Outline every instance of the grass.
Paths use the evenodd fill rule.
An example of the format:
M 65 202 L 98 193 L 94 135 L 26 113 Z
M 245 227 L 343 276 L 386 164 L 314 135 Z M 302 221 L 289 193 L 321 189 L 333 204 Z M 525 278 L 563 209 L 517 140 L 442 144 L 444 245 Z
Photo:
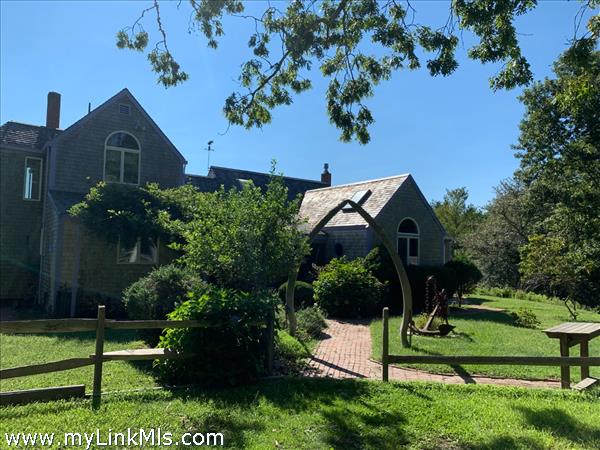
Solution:
M 469 299 L 475 303 L 480 303 L 486 306 L 505 309 L 502 311 L 480 311 L 473 313 L 451 314 L 449 321 L 456 326 L 454 334 L 444 338 L 435 337 L 413 336 L 411 349 L 401 348 L 399 333 L 401 318 L 395 317 L 390 320 L 390 353 L 398 355 L 408 354 L 439 355 L 539 356 L 559 356 L 559 343 L 557 339 L 550 339 L 540 330 L 571 320 L 565 307 L 553 302 L 544 302 L 486 296 Z M 442 365 L 406 365 L 429 371 L 443 373 L 474 374 L 531 379 L 560 379 L 560 371 L 559 367 L 507 366 L 472 365 L 453 367 Z M 510 312 L 523 307 L 530 308 L 541 321 L 540 329 L 531 329 L 515 327 Z M 371 329 L 374 357 L 381 361 L 381 320 L 372 322 Z M 590 311 L 581 310 L 578 321 L 600 322 L 600 315 Z M 590 341 L 590 355 L 600 355 L 600 338 Z M 572 368 L 571 372 L 573 381 L 579 380 L 579 368 Z M 600 368 L 591 368 L 591 376 L 600 377 Z M 578 356 L 578 347 L 571 347 L 571 355 Z
M 38 334 L 0 334 L 0 369 L 56 361 L 70 358 L 85 357 L 95 352 L 95 332 L 84 333 Z M 103 374 L 102 385 L 104 391 L 114 391 L 157 386 L 151 368 L 151 362 L 146 361 L 132 362 L 113 361 L 105 363 Z M 84 384 L 90 393 L 93 376 L 93 365 L 72 370 L 3 380 L 0 384 L 0 392 L 25 389 L 48 387 L 69 384 Z M 282 350 L 288 364 L 298 372 L 303 366 L 302 360 L 310 356 L 318 344 L 319 340 L 311 339 L 306 342 L 300 342 L 280 330 L 282 337 Z M 107 330 L 105 338 L 105 352 L 117 350 L 144 348 L 148 346 L 138 336 L 134 330 Z
M 383 383 L 358 380 L 305 379 L 282 379 L 228 390 L 186 390 L 158 391 L 104 396 L 100 410 L 93 411 L 88 400 L 74 400 L 0 408 L 0 421 L 4 432 L 55 432 L 59 440 L 64 432 L 93 432 L 97 427 L 103 435 L 110 430 L 123 431 L 129 428 L 160 428 L 177 439 L 185 432 L 223 433 L 225 448 L 248 449 L 481 449 L 583 449 L 600 448 L 600 394 L 481 386 L 456 386 L 419 383 Z
M 6 368 L 48 362 L 77 357 L 86 357 L 95 352 L 95 334 L 91 332 L 82 333 L 9 335 L 0 333 L 0 368 Z M 146 362 L 131 363 L 118 361 L 120 362 L 106 362 L 103 378 L 103 390 L 110 391 L 155 386 L 155 382 L 150 369 L 150 363 Z M 69 384 L 85 384 L 90 391 L 93 377 L 93 365 L 63 372 L 57 372 L 4 380 L 0 384 L 0 391 L 5 391 L 46 387 Z M 107 330 L 106 334 L 105 351 L 141 348 L 147 347 L 136 335 L 134 331 Z

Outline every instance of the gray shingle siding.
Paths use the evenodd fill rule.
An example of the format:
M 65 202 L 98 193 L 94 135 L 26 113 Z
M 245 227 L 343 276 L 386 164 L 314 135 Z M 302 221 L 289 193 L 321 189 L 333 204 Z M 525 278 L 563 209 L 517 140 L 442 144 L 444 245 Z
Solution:
M 81 124 L 73 130 L 65 132 L 52 146 L 53 152 L 52 170 L 53 174 L 50 181 L 50 189 L 64 191 L 84 193 L 104 178 L 104 157 L 106 140 L 111 133 L 118 131 L 125 131 L 135 136 L 140 143 L 140 185 L 155 181 L 163 187 L 174 187 L 182 184 L 184 173 L 182 160 L 169 147 L 164 140 L 135 105 L 127 101 L 127 97 L 124 93 L 122 98 L 118 98 L 98 113 L 90 120 Z M 131 115 L 119 114 L 119 106 L 123 102 L 131 105 Z
M 41 158 L 45 168 L 45 159 L 43 153 L 32 150 L 17 150 L 2 148 L 0 143 L 0 298 L 4 299 L 13 298 L 23 298 L 36 294 L 40 255 L 40 246 L 43 200 L 43 194 L 39 201 L 24 199 L 24 184 L 25 162 L 27 157 Z M 44 188 L 42 181 L 42 193 Z
M 398 225 L 405 218 L 412 218 L 419 226 L 419 265 L 441 265 L 445 262 L 443 247 L 445 232 L 432 209 L 420 191 L 412 176 L 408 175 L 397 176 L 361 182 L 310 191 L 306 192 L 299 214 L 308 221 L 308 230 L 312 229 L 330 210 L 346 199 L 351 199 L 356 192 L 371 191 L 361 206 L 380 224 L 391 241 L 397 246 Z M 381 243 L 379 238 L 356 211 L 347 212 L 339 211 L 322 230 L 327 234 L 326 252 L 327 258 L 335 257 L 334 247 L 337 242 L 342 245 L 346 256 L 350 258 L 366 256 L 373 247 Z
M 391 237 L 393 242 L 397 244 L 397 230 L 400 223 L 404 218 L 411 218 L 417 223 L 420 233 L 419 237 L 420 249 L 419 253 L 420 265 L 440 265 L 444 264 L 443 255 L 443 239 L 445 235 L 444 231 L 439 224 L 431 208 L 422 195 L 414 180 L 411 176 L 398 190 L 377 217 L 377 222 L 384 227 L 387 235 Z M 378 238 L 374 236 L 374 246 L 379 243 Z

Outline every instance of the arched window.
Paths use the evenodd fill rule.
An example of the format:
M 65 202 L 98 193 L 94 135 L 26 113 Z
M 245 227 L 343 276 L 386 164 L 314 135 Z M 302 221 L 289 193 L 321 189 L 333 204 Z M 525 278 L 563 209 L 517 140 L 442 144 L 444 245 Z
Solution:
M 405 266 L 412 265 L 418 265 L 419 263 L 420 244 L 419 239 L 419 231 L 417 223 L 412 218 L 405 218 L 400 223 L 398 227 L 397 240 L 397 245 L 398 253 Z
M 138 140 L 132 135 L 125 132 L 119 131 L 108 136 L 105 145 L 104 180 L 108 182 L 124 183 L 129 184 L 139 184 L 140 168 L 140 146 Z

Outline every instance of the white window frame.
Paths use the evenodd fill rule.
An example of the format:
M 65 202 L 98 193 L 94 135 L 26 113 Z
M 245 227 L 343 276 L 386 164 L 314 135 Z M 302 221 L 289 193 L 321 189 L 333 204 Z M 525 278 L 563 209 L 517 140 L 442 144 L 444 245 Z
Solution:
M 140 184 L 141 172 L 141 146 L 139 141 L 136 136 L 126 131 L 120 130 L 112 133 L 105 139 L 104 153 L 103 176 L 104 181 L 108 183 L 113 183 L 126 184 L 136 186 Z M 121 152 L 119 181 L 110 181 L 106 180 L 106 162 L 107 154 L 108 150 L 113 151 Z M 124 167 L 125 153 L 130 153 L 138 155 L 138 166 L 137 183 L 128 183 L 123 181 L 124 177 Z M 124 133 L 134 138 L 138 146 L 138 150 L 106 145 L 113 134 Z
M 38 157 L 25 156 L 25 161 L 23 173 L 24 174 L 23 189 L 23 200 L 28 201 L 40 201 L 42 194 L 43 170 L 43 159 Z M 26 197 L 27 185 L 27 176 L 28 160 L 36 160 L 40 161 L 40 168 L 38 188 L 37 198 L 30 198 Z
M 396 248 L 398 255 L 400 252 L 399 239 L 407 239 L 406 252 L 406 259 L 407 265 L 414 265 L 418 266 L 420 264 L 421 248 L 420 232 L 420 228 L 417 221 L 411 217 L 405 217 L 399 221 L 397 228 Z M 417 229 L 417 233 L 407 233 L 398 231 L 401 224 L 407 219 L 412 221 L 415 225 Z M 410 257 L 410 239 L 417 239 L 417 250 L 418 256 L 414 257 Z
M 120 237 L 117 244 L 116 261 L 117 265 L 158 265 L 160 258 L 159 252 L 160 246 L 160 239 L 157 238 L 155 241 L 156 251 L 156 256 L 154 261 L 141 261 L 141 238 L 137 238 L 136 241 L 135 248 L 137 249 L 136 256 L 137 254 L 136 261 L 130 262 L 131 261 L 123 262 L 120 261 L 120 249 L 121 251 Z

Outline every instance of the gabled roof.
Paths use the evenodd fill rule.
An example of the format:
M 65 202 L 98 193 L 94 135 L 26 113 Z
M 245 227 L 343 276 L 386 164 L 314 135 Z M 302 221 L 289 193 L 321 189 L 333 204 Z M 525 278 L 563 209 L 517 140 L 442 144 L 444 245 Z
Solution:
M 211 192 L 217 190 L 222 186 L 226 189 L 236 188 L 241 189 L 246 181 L 251 180 L 255 186 L 265 189 L 270 180 L 271 176 L 269 173 L 265 173 L 229 168 L 215 166 L 211 166 L 207 176 L 193 175 L 186 175 L 188 182 L 195 186 L 200 190 L 206 192 Z M 284 183 L 288 189 L 288 198 L 293 199 L 309 190 L 325 187 L 326 185 L 320 181 L 296 178 L 292 177 L 283 177 Z
M 176 154 L 183 164 L 187 163 L 186 159 L 182 155 L 164 133 L 158 126 L 133 95 L 126 87 L 112 97 L 64 130 L 61 134 L 48 143 L 51 144 L 58 142 L 65 136 L 69 135 L 93 118 L 108 107 L 116 102 L 124 96 L 126 96 L 142 114 L 152 127 L 163 139 L 170 150 Z
M 42 126 L 38 126 L 11 121 L 8 121 L 0 127 L 0 143 L 4 146 L 13 146 L 41 150 L 47 142 L 63 131 Z
M 311 229 L 328 213 L 343 200 L 350 199 L 359 191 L 371 191 L 361 205 L 373 218 L 377 216 L 404 182 L 411 177 L 408 173 L 390 177 L 347 184 L 307 191 L 302 202 L 299 215 L 308 221 L 307 228 Z M 339 211 L 328 223 L 326 227 L 367 225 L 360 215 L 354 212 Z

